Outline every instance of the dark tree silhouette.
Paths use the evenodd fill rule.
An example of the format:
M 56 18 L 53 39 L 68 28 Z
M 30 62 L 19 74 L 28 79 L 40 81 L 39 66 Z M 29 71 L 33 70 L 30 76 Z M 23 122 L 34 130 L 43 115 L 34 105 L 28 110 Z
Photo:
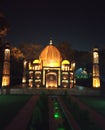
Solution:
M 43 46 L 41 44 L 35 43 L 36 44 L 30 43 L 32 44 L 28 43 L 30 44 L 26 43 L 28 44 L 21 44 L 19 48 L 20 48 L 20 49 L 24 55 L 26 59 L 34 60 L 35 59 L 39 58 L 40 53 L 42 50 Z
M 4 15 L 0 12 L 0 37 L 2 37 L 6 36 L 7 32 L 9 29 L 9 25 Z

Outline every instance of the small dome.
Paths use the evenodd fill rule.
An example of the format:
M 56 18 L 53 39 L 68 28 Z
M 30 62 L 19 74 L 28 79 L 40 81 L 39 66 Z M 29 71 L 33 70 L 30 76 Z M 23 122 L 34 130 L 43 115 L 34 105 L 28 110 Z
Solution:
M 69 65 L 71 63 L 67 60 L 63 60 L 62 63 L 62 65 L 67 64 Z
M 33 62 L 33 64 L 40 64 L 41 63 L 39 59 L 35 59 Z
M 39 57 L 40 61 L 41 59 L 43 63 L 43 66 L 52 67 L 60 67 L 60 64 L 62 59 L 61 55 L 59 51 L 56 47 L 52 45 L 52 41 L 50 39 L 50 44 L 45 47 L 42 51 Z

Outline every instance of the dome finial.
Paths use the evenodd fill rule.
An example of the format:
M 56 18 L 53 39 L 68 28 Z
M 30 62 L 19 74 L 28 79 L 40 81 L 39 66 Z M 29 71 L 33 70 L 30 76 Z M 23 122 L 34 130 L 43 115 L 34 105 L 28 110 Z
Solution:
M 52 45 L 53 43 L 52 44 L 52 39 L 51 39 L 49 44 Z

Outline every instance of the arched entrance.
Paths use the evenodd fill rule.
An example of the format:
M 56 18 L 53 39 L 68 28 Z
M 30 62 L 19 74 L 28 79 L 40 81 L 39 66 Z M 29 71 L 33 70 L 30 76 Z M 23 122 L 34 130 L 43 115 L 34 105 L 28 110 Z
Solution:
M 54 72 L 48 72 L 46 75 L 46 88 L 57 88 L 57 74 Z

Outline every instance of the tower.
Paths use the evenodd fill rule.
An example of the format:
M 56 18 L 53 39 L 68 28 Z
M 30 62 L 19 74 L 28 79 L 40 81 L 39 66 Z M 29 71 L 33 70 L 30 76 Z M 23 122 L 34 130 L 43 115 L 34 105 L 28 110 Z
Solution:
M 99 64 L 99 52 L 98 48 L 93 48 L 93 74 L 92 72 L 93 80 L 93 87 L 95 88 L 99 88 L 100 86 L 100 77 Z
M 23 62 L 23 75 L 22 80 L 22 84 L 26 84 L 26 69 L 27 61 L 25 59 Z
M 4 54 L 3 63 L 3 67 L 2 80 L 2 87 L 6 87 L 10 85 L 10 47 L 9 43 L 6 43 L 4 46 L 4 51 L 2 52 L 4 52 L 3 56 Z

